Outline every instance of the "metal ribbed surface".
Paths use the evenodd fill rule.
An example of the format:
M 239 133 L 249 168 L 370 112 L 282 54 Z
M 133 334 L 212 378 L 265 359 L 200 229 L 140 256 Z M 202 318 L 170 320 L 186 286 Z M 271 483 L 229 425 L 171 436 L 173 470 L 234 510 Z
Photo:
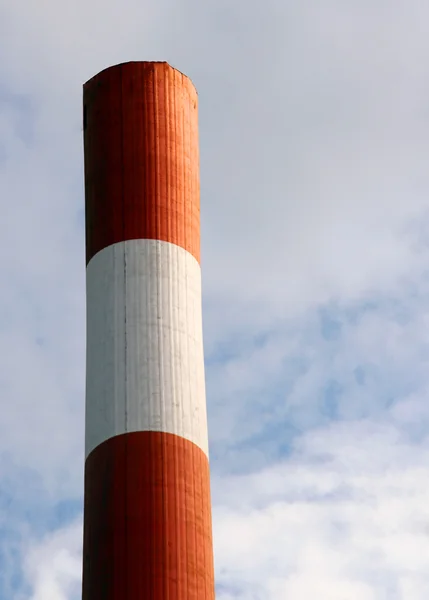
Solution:
M 199 261 L 200 253 L 199 166 L 197 93 L 189 79 L 165 63 L 126 63 L 102 72 L 84 85 L 84 102 L 85 124 L 84 134 L 85 154 L 86 234 L 87 262 L 102 248 L 112 243 L 132 239 L 157 239 L 177 244 L 190 252 Z
M 86 456 L 100 443 L 112 436 L 130 431 L 148 430 L 168 432 L 183 436 L 196 444 L 208 455 L 207 423 L 204 372 L 201 303 L 201 276 L 199 264 L 190 253 L 176 245 L 156 240 L 132 240 L 111 245 L 95 255 L 87 267 L 87 395 L 91 400 L 86 407 Z
M 87 265 L 87 369 L 83 600 L 214 600 L 214 581 L 201 314 L 197 97 L 191 81 L 165 63 L 127 63 L 103 71 L 84 85 L 84 131 Z
M 214 593 L 208 458 L 197 446 L 178 436 L 153 432 L 141 432 L 117 436 L 98 446 L 86 461 L 85 478 L 84 580 L 84 600 L 213 600 Z

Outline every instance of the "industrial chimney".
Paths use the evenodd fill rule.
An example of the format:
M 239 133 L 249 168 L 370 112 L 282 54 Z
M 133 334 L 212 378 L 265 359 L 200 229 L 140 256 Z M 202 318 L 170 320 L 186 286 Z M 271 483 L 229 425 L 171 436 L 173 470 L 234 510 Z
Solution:
M 207 428 L 202 329 L 200 250 L 199 164 L 197 92 L 188 78 L 164 62 L 131 62 L 106 69 L 84 84 L 84 132 L 87 282 L 87 345 L 83 584 L 83 600 L 214 600 L 214 582 Z

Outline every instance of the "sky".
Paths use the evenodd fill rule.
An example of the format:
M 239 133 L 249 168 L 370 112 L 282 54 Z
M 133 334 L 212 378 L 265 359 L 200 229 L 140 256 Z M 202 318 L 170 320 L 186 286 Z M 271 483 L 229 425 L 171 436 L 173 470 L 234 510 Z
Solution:
M 150 3 L 145 0 L 0 0 L 0 600 L 79 600 L 81 579 L 85 348 L 85 287 L 82 113 L 82 83 L 107 66 L 129 60 L 165 60 L 191 77 L 199 92 L 204 330 L 212 486 L 217 600 L 426 600 L 429 596 L 429 110 L 429 5 L 419 0 L 263 0 L 160 0 Z

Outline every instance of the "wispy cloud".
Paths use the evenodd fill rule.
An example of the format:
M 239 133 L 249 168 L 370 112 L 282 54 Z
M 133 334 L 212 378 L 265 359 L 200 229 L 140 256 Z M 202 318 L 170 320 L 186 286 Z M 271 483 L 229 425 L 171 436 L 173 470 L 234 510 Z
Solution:
M 234 592 L 232 597 L 277 599 L 292 596 L 330 598 L 423 598 L 429 586 L 428 571 L 429 529 L 427 464 L 429 447 L 427 439 L 417 447 L 402 437 L 399 427 L 365 421 L 332 425 L 305 435 L 299 440 L 290 459 L 246 476 L 216 480 L 217 551 L 219 583 Z
M 80 581 L 82 570 L 82 524 L 80 520 L 51 534 L 39 541 L 30 543 L 25 552 L 23 561 L 25 578 L 33 584 L 24 597 L 33 600 L 75 600 L 81 596 Z

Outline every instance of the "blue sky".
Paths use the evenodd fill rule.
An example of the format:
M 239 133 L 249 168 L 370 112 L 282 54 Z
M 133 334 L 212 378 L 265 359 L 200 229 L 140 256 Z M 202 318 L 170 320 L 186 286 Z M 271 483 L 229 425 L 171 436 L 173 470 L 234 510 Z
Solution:
M 426 600 L 429 596 L 429 169 L 428 7 L 417 0 L 360 0 L 229 2 L 110 0 L 25 2 L 0 2 L 0 404 L 0 600 L 77 600 L 80 596 L 82 516 L 85 346 L 85 289 L 81 85 L 105 66 L 127 60 L 167 60 L 192 78 L 199 90 L 202 200 L 202 251 L 206 369 L 212 475 L 217 600 Z

